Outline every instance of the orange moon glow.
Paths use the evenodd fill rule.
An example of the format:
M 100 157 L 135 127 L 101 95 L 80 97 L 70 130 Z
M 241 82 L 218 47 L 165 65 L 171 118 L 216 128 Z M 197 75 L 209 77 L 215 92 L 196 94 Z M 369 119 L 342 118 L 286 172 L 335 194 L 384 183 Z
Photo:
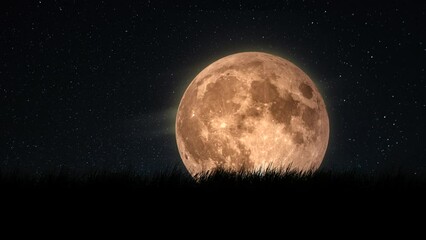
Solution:
M 301 171 L 315 171 L 320 165 L 323 159 L 327 148 L 329 137 L 329 119 L 323 99 L 313 81 L 300 69 L 289 61 L 273 55 L 259 52 L 245 52 L 231 55 L 218 60 L 207 67 L 197 75 L 187 88 L 181 100 L 176 117 L 176 138 L 179 152 L 184 164 L 194 178 L 199 174 L 213 171 L 219 168 L 230 171 L 249 171 L 282 170 L 287 169 Z

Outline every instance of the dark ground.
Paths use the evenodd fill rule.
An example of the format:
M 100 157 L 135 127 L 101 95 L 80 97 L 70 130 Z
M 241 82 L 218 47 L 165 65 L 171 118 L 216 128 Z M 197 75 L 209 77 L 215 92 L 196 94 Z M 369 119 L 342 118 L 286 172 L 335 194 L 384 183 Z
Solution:
M 52 196 L 81 199 L 90 199 L 103 198 L 113 200 L 136 199 L 146 202 L 152 201 L 158 203 L 169 200 L 174 197 L 175 201 L 192 199 L 196 203 L 200 203 L 199 198 L 207 202 L 211 200 L 220 200 L 216 203 L 232 202 L 231 199 L 237 199 L 246 201 L 267 201 L 296 202 L 305 201 L 310 202 L 314 205 L 324 200 L 334 201 L 339 199 L 359 202 L 382 199 L 391 202 L 407 199 L 421 199 L 426 191 L 426 179 L 422 177 L 409 177 L 399 173 L 378 176 L 358 174 L 354 172 L 336 173 L 322 171 L 305 174 L 294 172 L 280 173 L 272 172 L 262 175 L 255 173 L 243 173 L 233 174 L 221 171 L 210 175 L 202 176 L 199 181 L 193 180 L 189 175 L 178 170 L 171 171 L 148 177 L 141 176 L 130 171 L 124 172 L 93 172 L 79 175 L 65 170 L 61 170 L 54 173 L 35 176 L 22 174 L 16 172 L 0 173 L 0 191 L 6 196 L 3 200 L 20 196 L 44 198 Z
M 61 226 L 72 232 L 86 229 L 108 235 L 110 231 L 119 231 L 119 233 L 148 233 L 166 237 L 170 234 L 189 235 L 195 230 L 220 237 L 229 233 L 252 238 L 254 233 L 263 238 L 267 236 L 274 237 L 286 230 L 294 234 L 324 234 L 338 236 L 343 232 L 363 236 L 362 232 L 405 231 L 400 224 L 407 224 L 411 228 L 422 229 L 415 227 L 423 222 L 426 199 L 426 180 L 420 177 L 414 178 L 398 174 L 383 176 L 368 176 L 350 172 L 345 173 L 319 172 L 312 174 L 285 173 L 287 174 L 269 173 L 264 176 L 256 174 L 231 174 L 223 172 L 204 177 L 198 182 L 180 171 L 170 171 L 153 177 L 142 177 L 130 171 L 118 173 L 104 172 L 95 172 L 79 175 L 63 170 L 55 173 L 36 176 L 23 175 L 16 172 L 0 174 L 0 195 L 1 217 L 8 220 L 8 224 L 24 223 L 28 225 Z M 79 227 L 70 227 L 70 223 Z

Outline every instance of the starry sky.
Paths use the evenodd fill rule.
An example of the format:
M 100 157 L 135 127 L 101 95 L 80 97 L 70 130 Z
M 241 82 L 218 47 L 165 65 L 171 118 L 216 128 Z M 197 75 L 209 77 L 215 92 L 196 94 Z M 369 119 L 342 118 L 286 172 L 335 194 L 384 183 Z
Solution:
M 175 115 L 180 99 L 191 80 L 207 65 L 224 56 L 243 51 L 261 51 L 278 55 L 295 63 L 311 77 L 323 95 L 329 113 L 331 132 L 329 146 L 321 169 L 336 171 L 354 170 L 369 173 L 389 172 L 401 169 L 410 174 L 426 173 L 425 123 L 426 119 L 426 27 L 426 4 L 402 1 L 276 1 L 152 1 L 42 1 L 1 1 L 0 13 L 0 169 L 18 169 L 22 171 L 43 172 L 65 167 L 78 171 L 131 169 L 145 173 L 163 171 L 171 167 L 183 167 L 177 149 L 174 132 Z

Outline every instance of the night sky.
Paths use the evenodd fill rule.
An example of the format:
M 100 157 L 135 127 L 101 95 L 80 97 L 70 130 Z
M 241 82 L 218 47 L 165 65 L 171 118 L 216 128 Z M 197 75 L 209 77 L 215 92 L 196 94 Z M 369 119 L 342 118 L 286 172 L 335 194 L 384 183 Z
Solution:
M 36 172 L 49 171 L 64 167 L 77 171 L 132 169 L 142 173 L 151 173 L 165 170 L 175 166 L 183 167 L 176 145 L 174 131 L 175 115 L 180 99 L 189 83 L 207 65 L 224 56 L 243 51 L 262 51 L 280 56 L 291 61 L 304 70 L 313 80 L 323 95 L 330 118 L 330 143 L 321 169 L 335 171 L 354 170 L 365 173 L 393 172 L 400 169 L 410 174 L 426 174 L 426 93 L 426 3 L 399 1 L 275 1 L 209 1 L 202 3 L 187 1 L 116 1 L 112 4 L 105 1 L 43 1 L 1 1 L 0 13 L 0 169 Z

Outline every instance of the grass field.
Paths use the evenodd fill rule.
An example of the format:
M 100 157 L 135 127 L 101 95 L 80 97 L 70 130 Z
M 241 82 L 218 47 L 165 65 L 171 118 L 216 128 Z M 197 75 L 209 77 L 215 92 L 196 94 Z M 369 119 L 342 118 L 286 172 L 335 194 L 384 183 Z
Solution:
M 169 191 L 202 192 L 214 191 L 219 192 L 233 191 L 244 192 L 266 191 L 270 192 L 309 193 L 321 192 L 336 193 L 377 193 L 414 192 L 426 190 L 426 179 L 421 177 L 409 177 L 403 174 L 383 175 L 365 175 L 354 172 L 343 172 L 338 173 L 319 171 L 312 173 L 303 173 L 291 171 L 280 172 L 270 171 L 265 173 L 251 172 L 230 173 L 225 171 L 219 171 L 201 176 L 196 181 L 187 174 L 179 170 L 172 170 L 150 176 L 143 176 L 131 171 L 116 172 L 98 171 L 82 174 L 74 173 L 70 171 L 63 170 L 39 175 L 23 174 L 18 172 L 0 172 L 0 191 L 73 191 L 78 192 L 91 191 L 100 192 L 104 191 L 135 192 L 154 191 L 165 192 Z
M 151 214 L 153 208 L 157 212 L 165 212 L 169 215 L 208 214 L 218 215 L 222 213 L 231 214 L 247 214 L 247 211 L 258 211 L 255 215 L 262 214 L 274 215 L 278 213 L 282 215 L 298 213 L 311 214 L 319 210 L 325 216 L 333 211 L 345 215 L 358 213 L 359 209 L 363 212 L 369 211 L 393 214 L 397 210 L 401 213 L 413 213 L 424 207 L 426 200 L 426 182 L 424 178 L 408 177 L 402 174 L 375 176 L 362 175 L 354 172 L 338 173 L 319 171 L 314 173 L 280 172 L 269 172 L 265 174 L 241 172 L 236 174 L 222 171 L 200 177 L 199 181 L 195 181 L 187 174 L 177 169 L 148 177 L 139 175 L 131 171 L 114 173 L 114 172 L 99 171 L 83 174 L 78 174 L 67 171 L 59 171 L 51 174 L 35 175 L 21 174 L 16 172 L 0 173 L 0 202 L 14 211 L 18 209 L 24 211 L 46 211 L 64 213 L 95 211 L 101 214 L 112 212 L 127 213 Z

